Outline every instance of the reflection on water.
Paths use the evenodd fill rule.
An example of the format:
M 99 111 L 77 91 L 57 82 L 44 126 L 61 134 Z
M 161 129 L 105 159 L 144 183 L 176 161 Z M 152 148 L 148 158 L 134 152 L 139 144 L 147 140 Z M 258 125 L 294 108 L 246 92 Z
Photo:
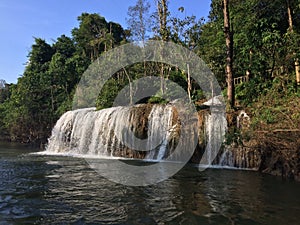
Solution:
M 1 145 L 0 150 L 0 222 L 6 223 L 51 224 L 55 223 L 64 224 L 180 224 L 297 224 L 300 219 L 300 183 L 284 181 L 276 177 L 266 176 L 250 171 L 224 170 L 207 170 L 200 173 L 197 168 L 190 165 L 171 178 L 156 185 L 141 187 L 129 187 L 113 183 L 100 176 L 88 166 L 85 160 L 76 158 L 52 156 L 30 155 L 31 149 L 25 149 L 20 146 Z M 98 163 L 108 163 L 105 159 Z

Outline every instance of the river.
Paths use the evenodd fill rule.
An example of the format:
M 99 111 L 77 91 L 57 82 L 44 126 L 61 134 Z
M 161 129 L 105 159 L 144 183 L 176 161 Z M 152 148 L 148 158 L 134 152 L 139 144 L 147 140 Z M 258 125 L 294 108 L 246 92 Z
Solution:
M 84 159 L 64 156 L 53 156 L 29 154 L 38 150 L 18 145 L 0 143 L 0 224 L 190 224 L 280 224 L 299 224 L 300 218 L 300 183 L 266 175 L 251 171 L 216 169 L 208 169 L 201 173 L 195 165 L 188 165 L 174 176 L 158 184 L 144 187 L 133 187 L 125 186 L 111 182 L 97 174 L 94 170 L 90 168 Z

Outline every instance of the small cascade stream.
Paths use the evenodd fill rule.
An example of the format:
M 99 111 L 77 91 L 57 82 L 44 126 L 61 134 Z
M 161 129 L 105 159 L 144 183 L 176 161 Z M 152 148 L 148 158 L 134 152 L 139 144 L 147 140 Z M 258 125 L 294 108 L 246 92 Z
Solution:
M 252 169 L 257 170 L 259 167 L 261 163 L 261 157 L 260 152 L 252 149 L 239 147 L 241 148 L 228 147 L 225 147 L 222 151 L 218 158 L 217 162 L 220 167 L 227 167 L 243 169 Z
M 217 156 L 220 150 L 225 139 L 225 134 L 227 130 L 227 123 L 225 115 L 221 114 L 223 113 L 215 110 L 210 113 L 212 114 L 207 114 L 205 118 L 205 131 L 207 140 L 206 143 L 206 148 L 205 155 L 207 162 L 204 164 L 207 164 L 212 165 L 212 164 L 214 160 Z
M 147 154 L 146 159 L 150 159 L 161 160 L 165 155 L 170 139 L 170 133 L 172 126 L 172 117 L 173 113 L 171 109 L 167 107 L 164 107 L 166 108 L 156 105 L 155 105 L 152 110 L 149 116 L 149 124 L 148 137 L 152 137 L 148 139 L 148 143 L 147 143 L 150 148 L 148 149 L 154 149 L 158 147 L 158 151 L 151 151 Z M 155 142 L 156 144 L 158 140 L 159 141 L 161 142 L 159 146 L 155 146 Z

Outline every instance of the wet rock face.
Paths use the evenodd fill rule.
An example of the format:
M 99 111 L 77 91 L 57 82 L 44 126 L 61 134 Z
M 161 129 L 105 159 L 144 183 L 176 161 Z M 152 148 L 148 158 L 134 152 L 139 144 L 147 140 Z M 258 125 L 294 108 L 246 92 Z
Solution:
M 141 106 L 143 107 L 132 107 L 130 115 L 135 118 L 129 120 L 133 122 L 132 123 L 131 126 L 135 136 L 140 139 L 145 139 L 147 138 L 148 124 L 148 118 L 153 106 L 149 104 L 145 105 Z

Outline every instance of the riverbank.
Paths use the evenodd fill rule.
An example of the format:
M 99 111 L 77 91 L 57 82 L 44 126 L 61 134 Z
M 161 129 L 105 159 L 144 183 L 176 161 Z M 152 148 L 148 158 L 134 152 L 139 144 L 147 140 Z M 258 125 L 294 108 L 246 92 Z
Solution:
M 241 103 L 239 109 L 228 114 L 229 130 L 227 141 L 229 141 L 233 152 L 251 152 L 250 156 L 255 156 L 258 160 L 257 170 L 261 172 L 279 176 L 285 179 L 294 179 L 300 182 L 300 95 L 299 90 L 296 92 L 283 91 L 275 85 L 270 91 L 261 94 L 258 99 L 249 104 Z M 246 113 L 244 117 L 241 117 L 242 113 Z
M 229 158 L 224 160 L 226 161 L 220 164 L 226 164 L 240 168 L 245 168 L 254 169 L 260 172 L 282 177 L 284 179 L 288 179 L 300 181 L 300 131 L 296 131 L 280 130 L 282 131 L 264 132 L 257 132 L 251 136 L 251 139 L 247 140 L 241 140 L 239 145 L 234 144 L 226 148 L 228 153 L 232 159 L 231 163 Z

